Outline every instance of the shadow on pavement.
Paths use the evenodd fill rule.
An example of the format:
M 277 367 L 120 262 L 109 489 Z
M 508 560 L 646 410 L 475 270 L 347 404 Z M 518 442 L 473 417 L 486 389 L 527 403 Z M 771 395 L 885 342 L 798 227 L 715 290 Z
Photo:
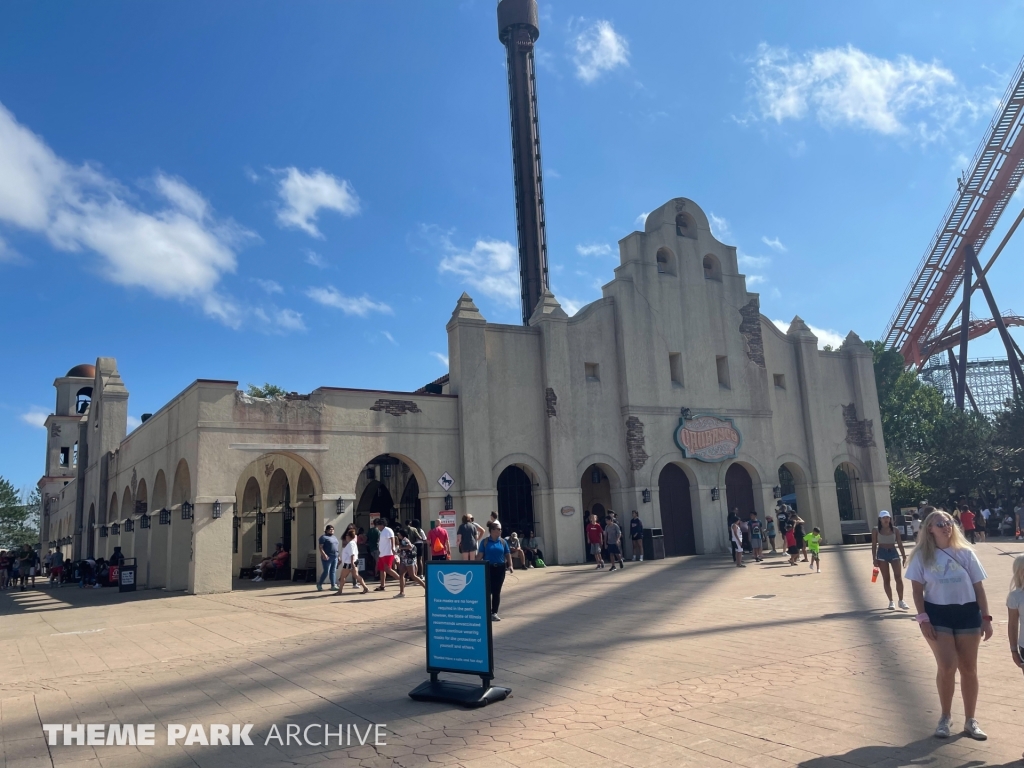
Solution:
M 960 736 L 944 740 L 929 736 L 901 747 L 875 745 L 856 748 L 845 753 L 815 758 L 798 763 L 797 768 L 835 768 L 837 763 L 858 766 L 906 766 L 919 765 L 926 766 L 936 761 L 933 755 L 937 749 L 946 744 L 971 741 L 966 737 Z M 958 768 L 971 768 L 983 766 L 996 767 L 982 759 L 966 759 L 956 764 Z M 1020 766 L 1020 761 L 1015 761 L 1004 766 Z M 944 761 L 943 765 L 950 764 Z

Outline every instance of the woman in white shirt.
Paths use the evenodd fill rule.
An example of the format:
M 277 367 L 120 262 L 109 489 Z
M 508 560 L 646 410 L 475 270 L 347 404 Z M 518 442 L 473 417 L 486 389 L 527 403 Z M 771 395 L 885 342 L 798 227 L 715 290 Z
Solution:
M 338 595 L 342 594 L 346 580 L 350 576 L 361 584 L 365 595 L 369 590 L 358 570 L 358 546 L 355 532 L 350 529 L 345 532 L 342 538 L 342 572 L 339 584 Z
M 1024 589 L 1024 555 L 1016 557 L 1013 563 L 1013 577 L 1011 587 L 1006 603 L 1008 610 L 1008 633 L 1012 659 L 1015 665 L 1019 668 L 1024 669 L 1024 661 L 1022 657 L 1024 650 L 1021 645 L 1024 640 Z
M 913 597 L 918 614 L 915 618 L 936 659 L 938 667 L 937 684 L 942 713 L 934 735 L 940 738 L 950 737 L 952 699 L 955 691 L 955 678 L 958 668 L 966 721 L 963 732 L 975 740 L 987 739 L 974 716 L 978 695 L 977 658 L 982 634 L 987 641 L 993 634 L 992 621 L 982 581 L 988 577 L 975 553 L 950 514 L 932 507 L 922 509 L 924 516 L 918 543 L 911 555 L 905 575 L 913 584 Z

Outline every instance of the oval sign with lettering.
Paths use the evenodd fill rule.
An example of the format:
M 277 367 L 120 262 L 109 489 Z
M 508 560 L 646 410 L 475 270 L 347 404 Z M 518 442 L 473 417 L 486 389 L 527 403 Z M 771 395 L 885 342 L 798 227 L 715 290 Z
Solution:
M 681 420 L 675 434 L 675 440 L 684 457 L 706 462 L 717 462 L 736 457 L 741 442 L 741 438 L 731 419 L 707 415 Z
M 561 514 L 564 516 L 572 516 L 575 512 L 574 507 L 570 506 L 563 506 L 561 509 Z

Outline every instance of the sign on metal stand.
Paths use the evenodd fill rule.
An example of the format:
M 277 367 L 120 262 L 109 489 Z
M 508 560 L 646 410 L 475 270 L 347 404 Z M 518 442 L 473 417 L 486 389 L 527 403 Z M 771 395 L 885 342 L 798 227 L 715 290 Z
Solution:
M 425 571 L 426 593 L 426 634 L 427 670 L 431 677 L 408 694 L 415 700 L 455 703 L 469 707 L 481 707 L 504 699 L 511 694 L 511 689 L 491 686 L 494 671 L 491 614 L 489 609 L 490 569 L 486 562 L 427 562 Z M 475 675 L 482 679 L 479 686 L 438 679 L 441 672 Z
M 126 558 L 119 568 L 118 578 L 119 592 L 132 592 L 136 591 L 136 576 L 137 562 L 135 558 Z

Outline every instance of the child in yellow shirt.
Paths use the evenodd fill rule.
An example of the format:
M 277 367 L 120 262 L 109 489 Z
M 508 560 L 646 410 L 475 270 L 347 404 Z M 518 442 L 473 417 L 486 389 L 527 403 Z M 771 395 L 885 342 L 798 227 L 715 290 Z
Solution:
M 808 550 L 811 554 L 811 558 L 809 568 L 820 573 L 820 544 L 822 537 L 819 528 L 815 527 L 812 532 L 805 535 L 804 540 Z

